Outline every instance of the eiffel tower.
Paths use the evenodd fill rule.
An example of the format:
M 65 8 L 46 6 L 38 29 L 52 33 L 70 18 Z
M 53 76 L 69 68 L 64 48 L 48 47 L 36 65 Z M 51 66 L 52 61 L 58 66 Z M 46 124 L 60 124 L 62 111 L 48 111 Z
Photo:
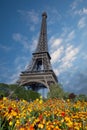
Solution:
M 31 86 L 31 88 L 35 91 L 37 91 L 42 88 L 48 88 L 46 89 L 50 90 L 49 87 L 50 89 L 50 85 L 55 84 L 57 84 L 58 81 L 56 76 L 52 68 L 50 60 L 51 60 L 51 59 L 50 55 L 48 51 L 47 38 L 47 22 L 46 24 L 47 15 L 45 11 L 42 15 L 42 18 L 41 29 L 38 43 L 35 51 L 32 55 L 32 60 L 29 65 L 25 71 L 21 72 L 19 80 L 19 85 L 24 86 Z

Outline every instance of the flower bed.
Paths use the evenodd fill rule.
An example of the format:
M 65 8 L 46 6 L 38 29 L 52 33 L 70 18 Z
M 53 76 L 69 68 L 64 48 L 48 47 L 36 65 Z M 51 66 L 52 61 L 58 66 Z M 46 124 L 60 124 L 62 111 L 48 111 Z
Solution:
M 18 100 L 20 101 L 12 100 L 8 99 L 4 97 L 1 101 L 0 99 L 0 130 L 87 130 L 87 102 L 82 102 L 78 101 L 75 103 L 72 102 L 68 100 L 67 101 L 56 99 L 50 99 L 46 101 L 42 101 L 42 99 L 38 99 L 32 102 L 28 102 L 24 100 Z

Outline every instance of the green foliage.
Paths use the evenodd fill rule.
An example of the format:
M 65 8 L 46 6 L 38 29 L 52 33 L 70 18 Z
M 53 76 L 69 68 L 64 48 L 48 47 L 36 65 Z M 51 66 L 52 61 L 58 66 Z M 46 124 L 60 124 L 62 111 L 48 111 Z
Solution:
M 63 95 L 64 100 L 67 100 L 69 97 L 69 92 L 64 92 L 64 97 Z
M 11 84 L 9 85 L 2 83 L 0 85 L 0 97 L 2 95 L 8 97 L 12 99 L 24 99 L 28 101 L 31 100 L 35 100 L 35 99 L 40 97 L 40 94 L 34 91 L 30 90 L 26 90 L 24 86 L 20 86 L 16 84 Z
M 77 100 L 83 101 L 87 101 L 87 95 L 81 94 L 80 93 L 77 97 Z
M 31 100 L 35 100 L 35 99 L 40 97 L 40 94 L 31 90 L 27 90 L 23 87 L 20 87 L 16 89 L 14 94 L 16 94 L 16 96 L 18 99 L 24 99 L 28 101 Z M 14 96 L 15 98 L 15 95 L 13 95 Z
M 9 92 L 10 90 L 8 85 L 3 83 L 0 83 L 0 95 L 7 96 L 9 95 Z
M 5 119 L 7 118 L 0 117 L 0 130 L 9 130 L 9 126 L 8 128 L 9 125 L 7 120 Z
M 64 96 L 64 91 L 60 84 L 56 84 L 58 85 L 54 85 L 50 86 L 50 91 L 48 93 L 47 97 L 50 98 L 63 98 Z
M 18 99 L 16 98 L 20 99 L 24 99 L 28 101 L 32 100 L 36 100 L 35 99 L 40 97 L 40 94 L 34 91 L 30 90 L 26 90 L 24 86 L 20 86 L 16 84 L 10 84 L 0 83 L 0 98 L 4 97 L 2 96 L 8 97 L 14 99 Z M 50 91 L 48 93 L 47 98 L 63 98 L 65 100 L 69 98 L 70 99 L 74 101 L 79 101 L 77 100 L 83 101 L 87 101 L 87 95 L 82 94 L 76 95 L 73 93 L 64 92 L 64 91 L 61 85 L 59 84 L 55 85 L 50 86 Z

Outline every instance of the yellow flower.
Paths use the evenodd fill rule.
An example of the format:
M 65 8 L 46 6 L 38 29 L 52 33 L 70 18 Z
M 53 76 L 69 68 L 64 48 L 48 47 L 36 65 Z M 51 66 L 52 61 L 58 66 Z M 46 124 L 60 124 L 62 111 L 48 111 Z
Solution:
M 36 99 L 37 103 L 39 100 L 40 99 Z
M 40 99 L 42 99 L 42 96 L 40 96 Z
M 75 128 L 75 130 L 79 130 L 79 127 L 77 126 L 73 128 Z
M 70 99 L 67 99 L 67 102 L 70 102 Z
M 58 126 L 54 127 L 59 130 L 59 127 Z
M 16 112 L 12 110 L 12 113 L 10 113 L 14 116 L 17 116 L 17 113 Z
M 11 122 L 10 120 L 9 125 L 12 126 L 13 124 L 12 120 Z
M 68 125 L 66 126 L 72 127 L 73 126 L 73 122 L 70 121 L 66 123 Z
M 18 120 L 16 120 L 16 125 L 19 126 L 20 125 L 20 121 Z
M 44 120 L 43 118 L 43 124 L 47 123 L 46 122 L 45 118 Z
M 42 124 L 38 124 L 38 128 L 42 128 L 41 129 L 45 126 Z
M 87 106 L 87 102 L 80 102 L 80 101 L 73 103 L 71 101 L 67 100 L 68 101 L 64 101 L 57 99 L 51 99 L 45 101 L 44 103 L 41 96 L 40 99 L 36 99 L 36 100 L 32 102 L 28 102 L 24 100 L 17 101 L 8 99 L 9 98 L 4 97 L 3 100 L 0 100 L 0 114 L 1 116 L 6 118 L 9 122 L 9 126 L 13 127 L 13 120 L 15 120 L 15 129 L 18 130 L 34 130 L 35 124 L 38 128 L 36 129 L 54 130 L 60 130 L 59 126 L 60 127 L 64 122 L 66 124 L 68 128 L 66 129 L 72 128 L 76 130 L 79 130 L 82 126 L 82 121 L 84 121 L 85 129 L 87 129 L 87 124 L 85 118 L 86 120 L 87 115 L 86 106 Z M 75 110 L 77 112 L 74 112 L 74 108 Z M 8 107 L 11 106 L 11 108 Z
M 40 100 L 39 103 L 42 104 L 43 102 L 43 100 Z
M 66 117 L 64 118 L 66 122 L 69 122 L 70 121 L 70 117 Z
M 62 119 L 61 122 L 62 124 L 64 121 L 64 119 Z
M 6 100 L 8 99 L 5 97 L 3 97 L 4 102 Z

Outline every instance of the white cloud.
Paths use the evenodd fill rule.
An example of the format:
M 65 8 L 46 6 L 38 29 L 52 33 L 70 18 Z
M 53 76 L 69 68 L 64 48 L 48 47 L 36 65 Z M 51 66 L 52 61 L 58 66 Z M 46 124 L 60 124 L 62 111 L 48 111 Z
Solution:
M 81 55 L 84 60 L 87 61 L 87 52 L 83 52 Z
M 14 59 L 15 71 L 14 69 L 15 72 L 11 75 L 9 76 L 8 83 L 13 84 L 11 83 L 16 83 L 18 80 L 22 71 L 25 71 L 27 68 L 28 63 L 29 65 L 28 61 L 29 61 L 28 57 L 23 56 L 21 57 L 16 57 L 15 61 Z
M 17 83 L 18 79 L 19 80 L 21 72 L 24 71 L 25 71 L 23 65 L 22 64 L 18 64 L 16 67 L 15 72 L 11 75 L 9 77 L 8 82 L 9 84 L 16 83 Z
M 59 60 L 63 52 L 64 48 L 62 45 L 61 47 L 54 51 L 51 55 L 52 60 L 50 61 L 54 64 L 55 62 L 59 62 Z
M 75 1 L 70 5 L 72 9 L 73 11 L 77 6 L 77 1 Z
M 83 14 L 86 14 L 87 16 L 87 8 L 83 8 Z
M 13 84 L 17 83 L 18 79 L 18 77 L 20 73 L 16 72 L 18 73 L 13 73 L 15 74 L 11 75 L 7 83 L 9 84 Z
M 59 67 L 60 73 L 65 71 L 74 65 L 73 64 L 74 61 L 77 57 L 78 51 L 79 53 L 79 48 L 75 48 L 74 46 L 70 45 L 68 45 L 65 51 L 65 53 L 61 60 L 61 65 Z
M 51 55 L 52 61 L 51 61 L 54 66 L 54 62 L 55 63 L 55 67 L 54 70 L 57 75 L 58 75 L 66 71 L 68 70 L 66 69 L 72 68 L 73 64 L 77 57 L 77 55 L 79 52 L 79 48 L 75 48 L 73 45 L 67 44 L 66 48 L 63 47 L 65 46 L 60 46 L 60 48 L 56 49 Z
M 36 25 L 40 22 L 40 21 L 39 17 L 40 19 L 39 14 L 36 10 L 36 13 L 35 10 L 26 10 L 28 11 L 24 10 L 18 10 L 18 12 L 22 18 L 24 22 L 25 20 L 26 24 L 27 26 L 28 24 L 28 26 L 30 30 L 30 31 L 34 32 L 35 30 Z
M 0 49 L 1 49 L 7 52 L 7 51 L 11 50 L 11 48 L 5 45 L 0 44 Z
M 55 68 L 53 69 L 56 75 L 59 75 L 59 69 L 57 68 Z
M 82 2 L 83 2 L 84 0 L 74 0 L 70 6 L 70 9 L 68 13 L 71 14 L 72 17 L 75 17 L 75 16 L 85 16 L 86 17 L 87 16 L 87 8 L 85 7 L 83 5 L 81 6 L 81 4 L 83 4 Z M 83 6 L 83 7 L 82 6 Z
M 81 9 L 79 10 L 76 9 L 73 13 L 75 15 L 82 15 L 82 10 Z
M 63 32 L 60 36 L 59 38 L 55 38 L 53 35 L 50 39 L 49 42 L 51 52 L 51 56 L 52 60 L 51 61 L 53 65 L 54 66 L 55 66 L 54 70 L 57 75 L 58 75 L 66 71 L 68 70 L 66 69 L 71 69 L 73 66 L 75 59 L 76 61 L 77 55 L 79 52 L 79 48 L 75 48 L 74 46 L 75 45 L 69 44 L 73 42 L 74 44 L 74 39 L 76 35 L 75 32 L 74 28 L 73 30 L 71 30 L 68 28 L 67 28 L 63 30 L 66 30 L 64 31 Z
M 21 41 L 21 34 L 19 33 L 14 33 L 12 37 L 13 37 L 14 40 L 18 42 L 19 41 Z
M 59 61 L 60 58 L 62 53 L 63 53 L 64 47 L 60 44 L 62 44 L 63 39 L 59 37 L 60 38 L 54 38 L 56 37 L 52 36 L 49 41 L 49 45 L 51 54 L 51 58 L 53 58 L 51 60 L 52 64 L 57 63 L 55 62 Z
M 52 36 L 49 42 L 51 46 L 52 49 L 58 47 L 62 42 L 62 38 L 56 38 L 56 39 L 53 37 Z
M 48 7 L 46 8 L 47 12 L 48 17 L 49 15 L 48 20 L 48 25 L 51 25 L 56 23 L 60 21 L 62 16 L 61 15 L 60 13 L 56 8 L 52 7 Z
M 13 40 L 15 40 L 15 41 L 20 43 L 21 44 L 22 44 L 25 49 L 29 49 L 29 41 L 27 37 L 22 35 L 23 34 L 18 33 L 14 33 L 12 36 Z
M 84 28 L 86 25 L 86 19 L 87 18 L 83 17 L 79 20 L 78 25 L 79 28 Z
M 38 33 L 36 36 L 32 38 L 32 45 L 31 43 L 30 48 L 32 52 L 35 51 L 36 48 L 38 44 Z
M 36 46 L 38 43 L 38 34 L 34 37 L 33 37 L 30 42 L 29 39 L 25 36 L 21 35 L 23 34 L 18 33 L 14 33 L 12 36 L 13 40 L 20 43 L 21 44 L 22 44 L 25 50 L 30 50 L 31 52 L 35 50 Z
M 70 63 L 75 59 L 78 52 L 78 48 L 74 48 L 72 45 L 68 45 L 67 49 L 65 51 L 65 55 L 62 59 L 61 62 L 62 60 L 63 64 Z
M 73 11 L 73 14 L 81 16 L 85 15 L 83 16 L 86 16 L 87 14 L 87 8 L 83 8 L 81 9 L 77 9 Z
M 84 1 L 82 0 L 73 0 L 72 4 L 70 6 L 72 10 L 75 10 L 80 3 Z
M 73 30 L 70 32 L 69 33 L 66 38 L 65 41 L 68 42 L 69 42 L 74 39 L 75 35 L 75 30 Z
M 16 57 L 14 61 L 14 62 L 17 67 L 20 63 L 20 67 L 21 65 L 24 66 L 24 62 L 25 64 L 28 60 L 28 57 L 22 56 L 19 57 Z
M 34 32 L 35 30 L 35 26 L 30 26 L 30 31 Z
M 39 21 L 38 13 L 33 10 L 29 11 L 22 10 L 18 10 L 18 13 L 22 15 L 23 17 L 27 22 L 28 24 L 29 22 L 32 23 L 37 24 Z

